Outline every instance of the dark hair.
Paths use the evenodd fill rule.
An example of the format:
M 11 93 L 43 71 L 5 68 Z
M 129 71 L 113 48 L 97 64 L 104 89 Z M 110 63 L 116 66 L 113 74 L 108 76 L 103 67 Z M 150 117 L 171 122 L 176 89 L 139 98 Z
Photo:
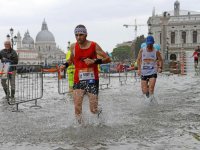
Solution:
M 77 25 L 76 28 L 86 28 L 84 25 L 80 24 L 81 25 Z

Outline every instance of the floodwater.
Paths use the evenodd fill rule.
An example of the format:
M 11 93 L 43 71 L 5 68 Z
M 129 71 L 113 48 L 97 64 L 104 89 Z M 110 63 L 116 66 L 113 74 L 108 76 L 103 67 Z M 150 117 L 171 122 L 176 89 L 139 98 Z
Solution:
M 83 106 L 84 125 L 78 125 L 74 118 L 74 108 L 71 95 L 59 95 L 57 91 L 57 82 L 56 78 L 48 77 L 44 78 L 44 95 L 42 99 L 38 100 L 38 104 L 43 108 L 30 108 L 34 103 L 30 102 L 18 105 L 21 112 L 12 112 L 15 106 L 9 106 L 2 99 L 0 103 L 0 150 L 117 150 L 115 149 L 124 150 L 187 150 L 189 149 L 196 150 L 200 149 L 200 77 L 192 74 L 184 76 L 173 75 L 169 76 L 165 75 L 160 75 L 157 80 L 155 91 L 155 97 L 160 105 L 156 106 L 151 106 L 144 104 L 139 81 L 129 77 L 126 84 L 121 85 L 118 78 L 114 77 L 111 78 L 111 83 L 108 89 L 100 90 L 99 99 L 99 105 L 103 108 L 103 112 L 99 119 L 94 115 L 90 114 L 88 106 L 88 100 L 86 95 Z M 0 96 L 3 96 L 2 88 L 0 88 Z

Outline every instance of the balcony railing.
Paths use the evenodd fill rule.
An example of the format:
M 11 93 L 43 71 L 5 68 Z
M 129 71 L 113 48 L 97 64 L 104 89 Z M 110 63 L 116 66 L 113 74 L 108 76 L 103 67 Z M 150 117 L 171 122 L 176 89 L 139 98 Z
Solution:
M 172 48 L 182 48 L 180 47 L 187 48 L 193 48 L 199 46 L 199 43 L 183 43 L 185 44 L 180 43 L 178 44 L 170 44 L 169 47 Z

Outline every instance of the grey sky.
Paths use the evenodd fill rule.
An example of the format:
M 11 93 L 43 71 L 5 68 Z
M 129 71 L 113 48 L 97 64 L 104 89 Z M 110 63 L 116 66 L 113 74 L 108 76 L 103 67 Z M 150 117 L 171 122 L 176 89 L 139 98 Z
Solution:
M 15 31 L 15 35 L 19 30 L 23 38 L 23 36 L 27 29 L 29 30 L 31 36 L 35 40 L 37 33 L 41 30 L 41 26 L 44 19 L 44 17 L 48 25 L 49 30 L 54 34 L 57 45 L 65 51 L 67 46 L 67 41 L 75 42 L 75 38 L 73 32 L 75 26 L 79 24 L 83 24 L 87 27 L 88 31 L 88 39 L 95 41 L 106 51 L 111 52 L 118 42 L 119 43 L 132 40 L 134 37 L 134 27 L 127 28 L 123 27 L 123 24 L 134 24 L 134 19 L 137 19 L 137 24 L 146 24 L 148 17 L 152 15 L 152 10 L 154 6 L 156 10 L 156 14 L 160 14 L 164 11 L 168 11 L 173 10 L 175 0 L 47 0 L 0 0 L 0 34 L 1 48 L 3 48 L 3 43 L 6 36 L 9 32 L 10 27 L 13 27 Z M 199 11 L 199 0 L 179 0 L 181 9 L 184 10 L 188 10 Z M 147 35 L 147 26 L 145 27 L 138 27 L 138 35 L 143 34 Z

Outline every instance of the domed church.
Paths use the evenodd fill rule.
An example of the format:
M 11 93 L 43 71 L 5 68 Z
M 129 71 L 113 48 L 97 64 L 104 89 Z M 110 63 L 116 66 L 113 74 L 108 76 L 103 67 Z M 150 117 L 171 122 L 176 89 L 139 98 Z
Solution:
M 48 29 L 48 27 L 46 21 L 44 20 L 42 24 L 41 30 L 37 35 L 35 41 L 35 43 L 33 39 L 30 35 L 28 29 L 25 33 L 23 39 L 22 39 L 20 34 L 18 31 L 17 38 L 17 52 L 19 56 L 19 63 L 22 64 L 41 64 L 47 66 L 54 64 L 61 63 L 61 61 L 65 59 L 65 53 L 60 49 L 56 46 L 56 44 L 54 36 Z

